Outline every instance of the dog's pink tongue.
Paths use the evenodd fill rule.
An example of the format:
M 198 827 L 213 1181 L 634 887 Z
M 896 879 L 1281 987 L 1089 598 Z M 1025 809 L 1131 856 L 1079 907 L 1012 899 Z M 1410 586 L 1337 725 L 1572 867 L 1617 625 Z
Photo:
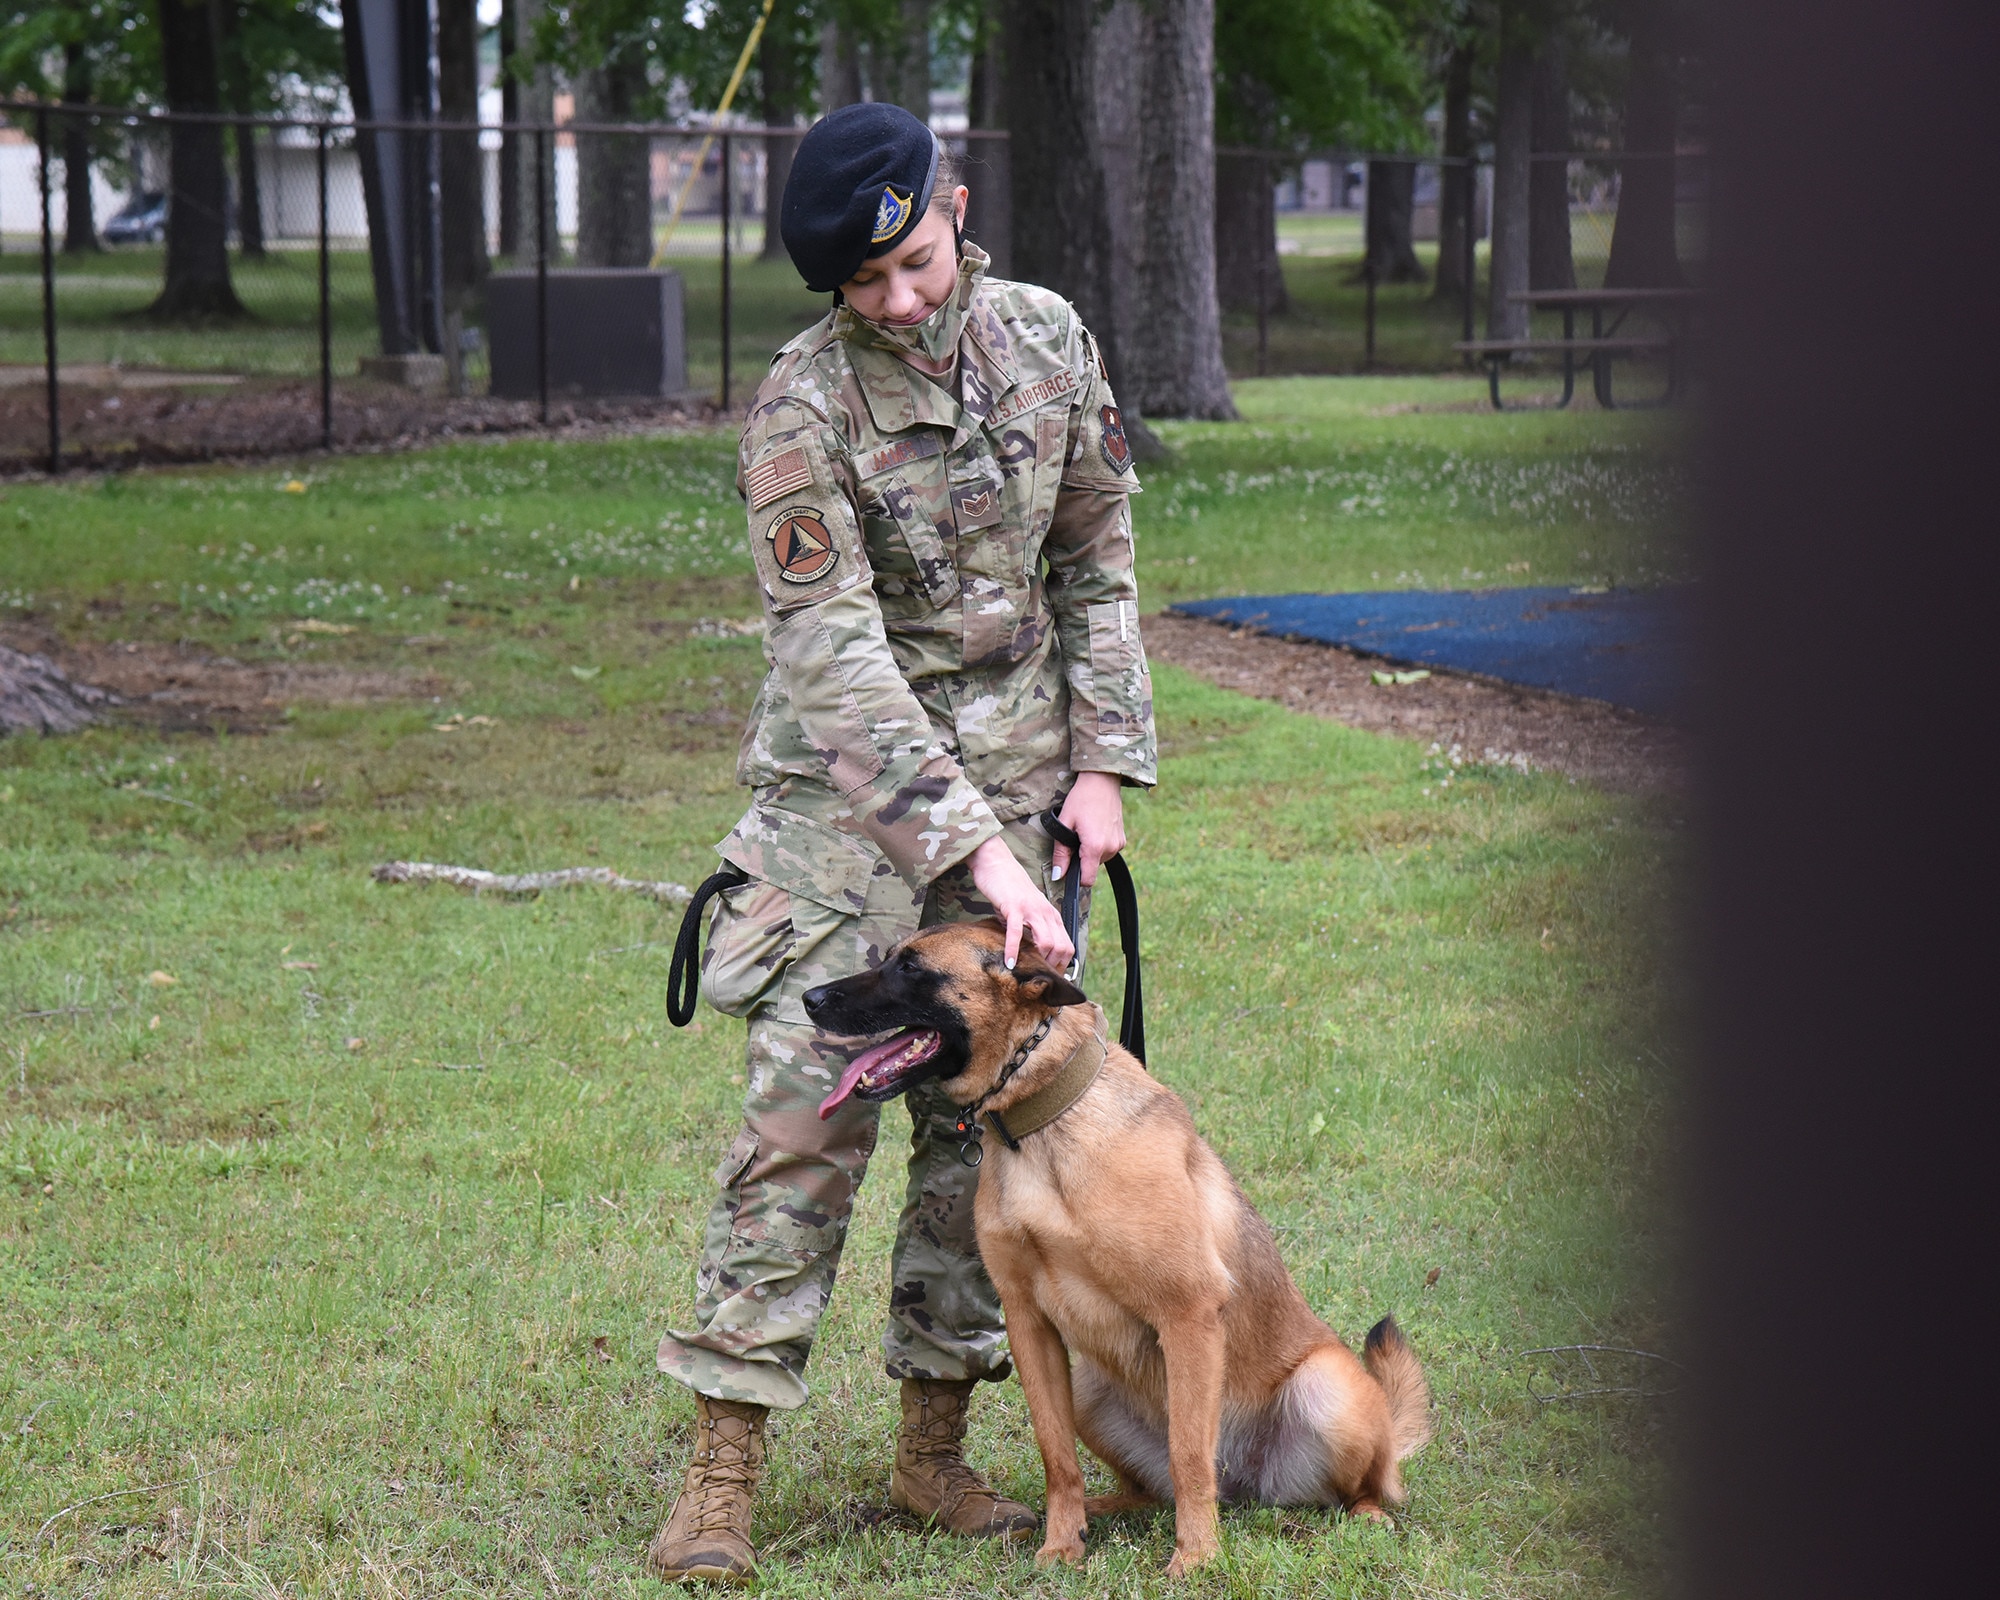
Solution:
M 819 1106 L 818 1113 L 821 1120 L 829 1118 L 837 1107 L 847 1099 L 865 1073 L 904 1047 L 918 1030 L 906 1030 L 887 1041 L 863 1052 L 848 1065 L 835 1089 Z

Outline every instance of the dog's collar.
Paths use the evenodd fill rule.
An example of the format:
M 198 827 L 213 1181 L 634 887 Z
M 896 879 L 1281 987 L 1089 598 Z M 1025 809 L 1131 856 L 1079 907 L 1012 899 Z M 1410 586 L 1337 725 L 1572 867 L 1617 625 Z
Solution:
M 984 1115 L 1011 1149 L 1018 1149 L 1020 1140 L 1056 1121 L 1081 1099 L 1101 1072 L 1108 1054 L 1106 1040 L 1093 1030 L 1051 1079 L 1040 1088 L 1012 1106 L 1004 1114 L 990 1110 Z

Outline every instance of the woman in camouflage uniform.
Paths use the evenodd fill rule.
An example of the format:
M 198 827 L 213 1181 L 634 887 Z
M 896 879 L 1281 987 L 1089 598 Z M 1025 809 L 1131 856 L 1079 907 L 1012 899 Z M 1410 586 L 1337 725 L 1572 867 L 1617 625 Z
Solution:
M 742 1582 L 755 1569 L 749 1519 L 768 1410 L 805 1403 L 804 1367 L 836 1273 L 855 1191 L 877 1137 L 878 1107 L 850 1097 L 822 1122 L 816 1109 L 865 1042 L 823 1036 L 804 1015 L 804 991 L 863 970 L 920 924 L 999 916 L 1011 963 L 1024 936 L 1060 967 L 1074 954 L 1044 885 L 1075 869 L 1086 885 L 1123 842 L 1121 787 L 1156 779 L 1150 679 L 1139 639 L 1129 497 L 1139 486 L 1096 344 L 1066 302 L 1043 289 L 986 278 L 986 256 L 959 238 L 967 194 L 928 127 L 897 107 L 872 104 L 832 113 L 802 139 L 783 202 L 783 237 L 809 288 L 838 291 L 832 312 L 780 351 L 748 410 L 738 477 L 766 616 L 768 671 L 738 761 L 754 801 L 719 852 L 749 876 L 717 913 L 701 981 L 710 1004 L 749 1023 L 744 1125 L 722 1162 L 698 1275 L 695 1326 L 662 1339 L 658 1366 L 697 1392 L 698 1447 L 680 1498 L 651 1551 L 662 1575 Z M 922 1088 L 907 1098 L 914 1125 L 906 1202 L 896 1236 L 885 1358 L 904 1401 L 890 1492 L 898 1506 L 965 1535 L 1019 1537 L 1037 1526 L 1033 1512 L 991 1491 L 960 1454 L 972 1388 L 1009 1374 L 1000 1308 L 973 1241 L 974 1170 L 959 1161 L 954 1107 Z M 1067 792 L 1061 815 L 1081 841 L 1075 863 L 1036 819 Z

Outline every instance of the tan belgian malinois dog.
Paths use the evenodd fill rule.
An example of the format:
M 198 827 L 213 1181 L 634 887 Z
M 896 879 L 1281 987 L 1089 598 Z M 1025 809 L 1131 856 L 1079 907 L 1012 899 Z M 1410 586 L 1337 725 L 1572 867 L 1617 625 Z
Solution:
M 818 1026 L 851 1037 L 898 1031 L 856 1057 L 821 1109 L 824 1115 L 851 1094 L 881 1102 L 931 1078 L 960 1107 L 968 1161 L 986 1152 L 974 1209 L 979 1247 L 999 1294 L 1045 1468 L 1047 1507 L 1041 1562 L 1083 1560 L 1086 1518 L 1170 1499 L 1176 1507 L 1176 1549 L 1168 1575 L 1180 1575 L 1217 1553 L 1217 1501 L 1333 1506 L 1375 1518 L 1404 1497 L 1398 1463 L 1429 1439 L 1428 1389 L 1418 1360 L 1390 1317 L 1369 1331 L 1361 1360 L 1308 1307 L 1286 1270 L 1269 1229 L 1195 1128 L 1184 1103 L 1106 1036 L 1104 1013 L 1028 948 L 1009 971 L 998 923 L 935 926 L 900 943 L 875 970 L 806 992 L 803 1003 Z M 1123 1492 L 1087 1501 L 1075 1447 L 1077 1436 L 1117 1475 Z

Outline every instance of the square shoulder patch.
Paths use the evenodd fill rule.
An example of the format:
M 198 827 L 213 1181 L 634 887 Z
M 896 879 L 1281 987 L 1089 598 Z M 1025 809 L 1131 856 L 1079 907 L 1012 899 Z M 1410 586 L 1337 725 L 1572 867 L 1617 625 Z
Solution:
M 806 448 L 795 446 L 754 465 L 745 475 L 745 487 L 751 511 L 756 511 L 787 495 L 795 493 L 812 482 L 812 471 Z

